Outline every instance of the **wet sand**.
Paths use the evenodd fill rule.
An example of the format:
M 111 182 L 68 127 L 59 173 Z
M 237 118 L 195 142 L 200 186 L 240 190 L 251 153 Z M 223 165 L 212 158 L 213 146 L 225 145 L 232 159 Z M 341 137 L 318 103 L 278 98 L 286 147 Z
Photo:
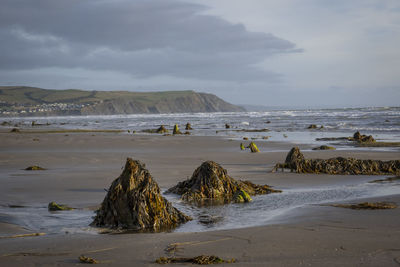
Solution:
M 150 172 L 162 189 L 166 189 L 187 178 L 204 160 L 213 160 L 221 164 L 233 178 L 250 180 L 256 183 L 272 185 L 279 189 L 345 184 L 355 184 L 377 179 L 379 177 L 359 176 L 304 175 L 291 173 L 270 172 L 275 163 L 284 161 L 287 153 L 294 143 L 256 142 L 262 153 L 252 153 L 240 151 L 239 144 L 249 142 L 211 137 L 143 135 L 133 135 L 115 133 L 0 133 L 0 205 L 46 206 L 51 200 L 78 208 L 92 209 L 101 203 L 110 184 L 119 175 L 127 157 L 138 159 L 145 163 Z M 214 254 L 224 258 L 237 258 L 237 266 L 400 266 L 400 209 L 369 211 L 358 211 L 326 206 L 309 205 L 285 215 L 278 224 L 239 229 L 192 233 L 168 233 L 113 235 L 99 234 L 68 234 L 64 233 L 33 237 L 13 238 L 0 238 L 0 266 L 42 265 L 76 265 L 81 254 L 98 259 L 105 265 L 132 266 L 153 265 L 156 258 L 168 255 L 164 249 L 171 243 L 179 243 L 176 255 L 188 257 L 203 254 Z M 400 158 L 400 152 L 347 151 L 308 151 L 304 153 L 307 158 L 328 158 L 337 156 L 387 160 Z M 0 237 L 29 233 L 29 229 L 20 228 L 13 217 L 0 213 Z M 400 194 L 369 200 L 390 201 L 400 204 Z M 22 170 L 31 165 L 38 165 L 47 169 L 46 171 L 29 171 Z M 297 145 L 302 149 L 312 149 L 307 145 Z

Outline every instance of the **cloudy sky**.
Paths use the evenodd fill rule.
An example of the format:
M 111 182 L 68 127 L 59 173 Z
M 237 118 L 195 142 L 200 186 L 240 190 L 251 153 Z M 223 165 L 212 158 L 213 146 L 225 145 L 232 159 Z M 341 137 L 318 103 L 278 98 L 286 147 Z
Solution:
M 129 90 L 136 91 L 191 90 L 213 93 L 233 103 L 273 106 L 400 106 L 400 0 L 284 0 L 276 1 L 254 0 L 80 0 L 0 0 L 0 85 L 26 85 L 56 89 L 77 88 L 93 90 Z

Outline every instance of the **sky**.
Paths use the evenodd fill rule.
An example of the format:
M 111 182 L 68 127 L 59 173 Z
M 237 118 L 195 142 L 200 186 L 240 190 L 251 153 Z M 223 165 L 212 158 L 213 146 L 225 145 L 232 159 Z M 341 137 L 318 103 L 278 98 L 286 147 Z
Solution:
M 24 85 L 52 89 L 121 90 L 142 91 L 189 90 L 212 93 L 232 103 L 271 106 L 315 107 L 384 106 L 400 106 L 400 0 L 283 0 L 277 1 L 255 0 L 147 0 L 1 0 L 0 5 L 0 85 Z

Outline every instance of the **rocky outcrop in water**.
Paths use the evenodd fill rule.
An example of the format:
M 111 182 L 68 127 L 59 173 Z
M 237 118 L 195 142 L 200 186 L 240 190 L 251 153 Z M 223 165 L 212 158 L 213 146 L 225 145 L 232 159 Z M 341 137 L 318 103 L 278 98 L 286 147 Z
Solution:
M 361 143 L 368 143 L 375 142 L 375 140 L 370 134 L 369 136 L 360 134 L 360 133 L 358 130 L 353 136 L 353 140 L 358 142 Z
M 177 123 L 176 125 L 175 123 L 174 127 L 173 132 L 174 135 L 181 134 L 182 134 L 182 133 L 179 128 Z
M 246 194 L 251 195 L 266 194 L 270 193 L 281 192 L 280 190 L 275 190 L 267 185 L 257 185 L 247 181 L 235 180 L 227 174 L 227 170 L 223 168 L 215 162 L 211 161 L 206 161 L 199 166 L 194 172 L 191 178 L 178 184 L 167 191 L 169 193 L 173 193 L 181 195 L 181 199 L 190 202 L 194 202 L 198 204 L 208 204 L 206 203 L 215 204 L 228 203 L 234 200 L 238 202 L 245 202 L 245 198 L 250 201 L 245 194 L 239 191 L 245 191 Z M 239 197 L 240 194 L 244 201 L 235 200 Z
M 298 147 L 294 147 L 288 154 L 284 163 L 279 163 L 275 165 L 273 171 L 280 169 L 289 169 L 297 173 L 320 173 L 333 174 L 356 175 L 375 175 L 396 174 L 400 173 L 400 160 L 383 161 L 377 160 L 363 160 L 359 159 L 338 157 L 325 160 L 321 159 L 306 159 Z
M 137 230 L 156 231 L 173 228 L 192 219 L 172 206 L 160 193 L 159 187 L 143 164 L 138 161 L 128 158 L 126 162 L 125 167 L 121 175 L 116 179 L 112 183 L 105 198 L 102 203 L 100 209 L 98 210 L 95 218 L 91 225 L 94 226 Z

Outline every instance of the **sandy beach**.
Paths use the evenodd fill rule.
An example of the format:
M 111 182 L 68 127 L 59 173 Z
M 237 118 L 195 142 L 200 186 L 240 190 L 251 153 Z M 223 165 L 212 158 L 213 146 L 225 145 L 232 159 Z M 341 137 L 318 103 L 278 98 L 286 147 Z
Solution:
M 143 135 L 120 133 L 10 133 L 3 131 L 0 135 L 0 204 L 3 210 L 18 210 L 17 206 L 46 208 L 48 203 L 53 201 L 91 212 L 101 203 L 111 182 L 119 175 L 127 157 L 131 157 L 144 163 L 163 191 L 190 176 L 203 161 L 212 160 L 222 165 L 233 178 L 250 180 L 255 183 L 271 185 L 278 189 L 312 188 L 337 185 L 355 185 L 381 178 L 372 176 L 328 175 L 309 175 L 286 172 L 270 173 L 276 162 L 283 162 L 288 151 L 295 145 L 306 151 L 305 156 L 311 158 L 330 158 L 335 156 L 385 160 L 399 159 L 399 151 L 366 151 L 359 150 L 311 151 L 309 145 L 265 141 L 257 143 L 262 153 L 253 153 L 239 150 L 240 141 L 214 137 Z M 272 223 L 253 227 L 213 231 L 124 234 L 115 235 L 65 231 L 57 233 L 46 233 L 46 228 L 38 229 L 47 235 L 29 237 L 7 238 L 14 235 L 39 232 L 20 225 L 19 217 L 8 213 L 0 213 L 0 266 L 62 266 L 79 265 L 78 257 L 82 254 L 99 260 L 101 264 L 113 266 L 158 266 L 154 262 L 158 257 L 171 256 L 190 257 L 204 254 L 237 259 L 235 266 L 400 266 L 400 208 L 389 210 L 353 210 L 321 205 L 305 205 L 281 216 Z M 363 199 L 356 201 L 388 201 L 400 204 L 400 190 L 398 194 Z M 48 170 L 42 171 L 24 171 L 29 165 L 38 165 Z M 165 249 L 172 244 L 177 248 L 173 253 Z

